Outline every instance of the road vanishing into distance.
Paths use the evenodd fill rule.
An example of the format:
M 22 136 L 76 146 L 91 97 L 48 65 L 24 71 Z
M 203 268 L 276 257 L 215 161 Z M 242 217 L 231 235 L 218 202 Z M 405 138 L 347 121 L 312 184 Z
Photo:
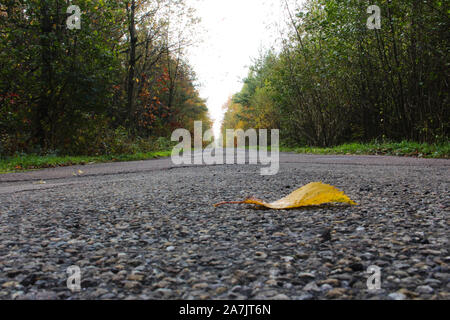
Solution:
M 260 176 L 261 165 L 174 165 L 170 158 L 136 162 L 97 164 L 49 169 L 0 175 L 0 299 L 313 299 L 450 299 L 449 247 L 450 215 L 449 177 L 450 160 L 379 156 L 333 156 L 280 153 L 280 169 L 278 175 Z M 274 201 L 315 180 L 336 186 L 357 202 L 358 206 L 332 205 L 280 211 L 256 208 L 250 205 L 230 205 L 214 208 L 213 204 L 223 201 L 242 200 L 249 196 Z M 81 273 L 81 290 L 72 292 L 67 286 L 69 266 L 79 266 Z M 376 284 L 373 276 L 379 276 L 379 290 L 367 285 Z M 371 266 L 378 270 L 380 274 L 368 272 Z

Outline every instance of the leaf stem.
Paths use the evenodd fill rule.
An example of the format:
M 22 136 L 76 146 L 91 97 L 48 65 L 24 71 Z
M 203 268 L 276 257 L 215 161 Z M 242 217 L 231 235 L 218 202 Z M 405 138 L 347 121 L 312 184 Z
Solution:
M 242 201 L 226 201 L 215 204 L 214 203 L 214 207 L 223 206 L 221 205 L 230 204 L 244 204 L 246 200 Z

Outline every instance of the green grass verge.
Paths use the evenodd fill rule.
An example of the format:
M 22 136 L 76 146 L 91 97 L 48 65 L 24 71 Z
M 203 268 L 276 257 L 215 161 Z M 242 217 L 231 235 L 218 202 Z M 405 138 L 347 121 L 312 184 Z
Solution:
M 328 148 L 304 147 L 281 147 L 280 151 L 301 153 L 318 154 L 339 154 L 362 155 L 382 155 L 405 156 L 429 158 L 450 158 L 450 143 L 448 142 L 440 144 L 432 144 L 412 142 L 402 141 L 404 142 L 380 143 L 367 143 L 363 144 L 359 143 L 350 143 Z
M 45 168 L 61 167 L 75 165 L 83 165 L 97 163 L 137 161 L 171 156 L 171 151 L 154 151 L 156 152 L 139 153 L 128 155 L 115 155 L 93 156 L 49 156 L 27 155 L 19 155 L 0 160 L 0 174 L 14 172 Z
M 303 147 L 280 147 L 280 151 L 313 154 L 337 154 L 360 155 L 383 155 L 406 156 L 429 158 L 450 158 L 450 143 L 432 144 L 409 142 L 404 141 L 397 143 L 351 143 L 329 148 Z M 82 165 L 96 163 L 119 162 L 146 160 L 170 156 L 172 151 L 155 151 L 146 153 L 139 153 L 127 155 L 84 156 L 49 156 L 27 155 L 19 155 L 0 160 L 0 174 L 14 172 L 45 168 L 49 168 L 76 165 Z

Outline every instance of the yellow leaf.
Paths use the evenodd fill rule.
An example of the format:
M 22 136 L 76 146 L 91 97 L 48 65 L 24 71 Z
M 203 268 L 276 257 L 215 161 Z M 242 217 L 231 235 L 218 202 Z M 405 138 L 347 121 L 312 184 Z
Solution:
M 271 203 L 267 203 L 261 200 L 254 198 L 248 198 L 244 201 L 228 202 L 223 202 L 213 205 L 217 207 L 224 204 L 254 204 L 273 209 L 289 209 L 307 206 L 311 206 L 334 202 L 345 203 L 352 205 L 356 205 L 357 204 L 353 201 L 340 190 L 333 186 L 319 182 L 313 182 L 298 189 L 287 196 L 277 201 Z

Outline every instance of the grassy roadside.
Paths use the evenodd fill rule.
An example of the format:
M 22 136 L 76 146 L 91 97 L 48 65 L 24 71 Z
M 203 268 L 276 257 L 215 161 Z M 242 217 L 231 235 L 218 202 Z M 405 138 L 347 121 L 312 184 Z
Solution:
M 398 143 L 369 143 L 365 144 L 357 143 L 351 143 L 329 148 L 303 147 L 280 147 L 280 151 L 313 154 L 322 154 L 327 155 L 331 154 L 366 155 L 384 155 L 405 156 L 429 158 L 450 158 L 450 143 L 436 144 L 430 144 L 410 142 L 402 142 Z M 127 155 L 87 156 L 48 156 L 26 155 L 19 155 L 5 159 L 0 159 L 0 174 L 37 169 L 98 163 L 136 161 L 153 159 L 170 156 L 172 151 L 156 151 L 145 153 L 139 153 Z
M 301 153 L 318 154 L 326 154 L 373 155 L 381 155 L 404 156 L 430 158 L 450 158 L 450 143 L 448 142 L 440 144 L 433 144 L 410 142 L 405 141 L 396 143 L 395 142 L 387 143 L 367 143 L 363 144 L 359 143 L 350 143 L 328 148 L 304 147 L 281 147 L 280 151 Z
M 115 155 L 93 156 L 49 156 L 27 155 L 19 155 L 5 159 L 0 159 L 0 174 L 14 172 L 45 168 L 61 167 L 65 166 L 90 164 L 97 163 L 136 161 L 154 159 L 163 157 L 167 157 L 171 155 L 171 151 L 154 151 L 156 152 L 140 153 L 125 155 Z

